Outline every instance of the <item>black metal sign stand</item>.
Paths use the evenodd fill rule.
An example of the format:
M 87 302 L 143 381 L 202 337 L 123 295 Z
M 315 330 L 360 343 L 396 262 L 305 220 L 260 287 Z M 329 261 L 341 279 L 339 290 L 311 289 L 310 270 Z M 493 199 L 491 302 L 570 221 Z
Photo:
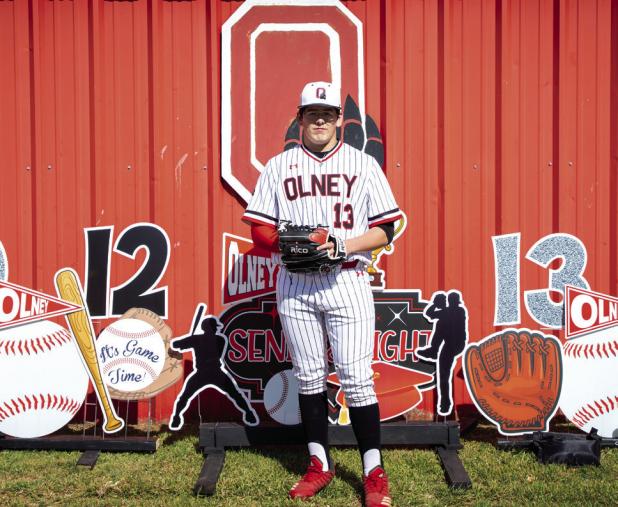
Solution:
M 104 451 L 127 452 L 156 452 L 158 440 L 152 439 L 146 439 L 142 437 L 125 436 L 117 437 L 112 436 L 100 437 L 87 437 L 85 438 L 80 435 L 67 435 L 53 434 L 55 435 L 37 438 L 16 438 L 4 435 L 0 437 L 0 449 L 5 450 L 38 450 L 89 451 L 95 450 Z
M 155 452 L 158 445 L 158 439 L 146 439 L 142 437 L 125 436 L 117 437 L 84 437 L 80 435 L 53 435 L 39 438 L 17 438 L 6 436 L 0 437 L 0 450 L 42 450 L 83 451 L 77 463 L 81 466 L 94 467 L 101 451 L 122 452 Z
M 125 424 L 124 430 L 118 434 L 107 435 L 101 431 L 97 436 L 97 417 L 98 403 L 84 402 L 83 419 L 84 430 L 80 433 L 68 434 L 54 434 L 37 438 L 16 438 L 0 433 L 0 450 L 41 450 L 82 451 L 82 454 L 78 460 L 77 465 L 91 468 L 95 466 L 101 451 L 116 452 L 156 452 L 159 442 L 158 438 L 151 438 L 151 402 L 149 398 L 148 421 L 148 428 L 146 436 L 128 436 L 128 428 Z M 88 406 L 94 407 L 94 419 L 89 421 L 86 415 Z M 86 429 L 88 422 L 92 424 L 92 434 L 87 434 Z M 129 408 L 129 402 L 126 403 L 126 420 L 128 420 Z
M 267 426 L 249 427 L 234 423 L 202 423 L 199 429 L 199 446 L 205 458 L 200 474 L 194 486 L 194 494 L 210 496 L 214 494 L 217 482 L 224 465 L 226 448 L 252 447 L 263 445 L 298 445 L 305 442 L 301 426 Z M 471 481 L 456 451 L 461 448 L 459 424 L 454 420 L 444 422 L 406 422 L 384 423 L 381 428 L 382 443 L 386 446 L 424 446 L 435 447 L 445 473 L 445 478 L 450 488 L 471 488 Z M 329 444 L 334 445 L 348 446 L 357 445 L 351 426 L 330 425 L 329 430 Z
M 525 449 L 532 449 L 534 445 L 533 434 L 527 434 L 513 439 L 499 440 L 497 441 L 496 446 L 500 449 L 504 450 Z M 606 438 L 598 437 L 601 448 L 618 448 L 618 438 Z M 582 439 L 586 439 L 586 434 L 578 433 L 545 432 L 557 436 L 577 438 Z
M 533 439 L 531 435 L 525 435 L 517 439 L 509 440 L 498 440 L 496 444 L 498 448 L 505 450 L 522 449 L 527 449 L 533 447 Z M 618 448 L 618 438 L 599 438 L 601 448 Z M 571 436 L 578 436 L 582 438 L 586 436 L 576 433 L 552 433 L 556 435 Z

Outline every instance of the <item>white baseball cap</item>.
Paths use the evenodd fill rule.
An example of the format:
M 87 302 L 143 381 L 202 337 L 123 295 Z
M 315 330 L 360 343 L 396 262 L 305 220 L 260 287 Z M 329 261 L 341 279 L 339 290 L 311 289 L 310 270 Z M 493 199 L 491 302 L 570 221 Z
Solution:
M 299 108 L 300 108 L 312 105 L 319 105 L 333 107 L 340 109 L 341 108 L 340 89 L 331 83 L 319 81 L 317 82 L 311 82 L 306 84 L 302 91 Z

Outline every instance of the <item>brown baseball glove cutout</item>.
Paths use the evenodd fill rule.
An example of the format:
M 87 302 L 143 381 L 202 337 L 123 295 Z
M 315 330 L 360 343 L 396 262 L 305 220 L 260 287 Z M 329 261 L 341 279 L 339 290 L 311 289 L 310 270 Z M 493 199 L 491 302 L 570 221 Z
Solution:
M 560 344 L 556 338 L 527 330 L 508 330 L 467 348 L 464 359 L 465 373 L 469 388 L 478 408 L 497 425 L 502 433 L 520 433 L 547 429 L 549 420 L 556 410 L 562 381 L 562 368 Z

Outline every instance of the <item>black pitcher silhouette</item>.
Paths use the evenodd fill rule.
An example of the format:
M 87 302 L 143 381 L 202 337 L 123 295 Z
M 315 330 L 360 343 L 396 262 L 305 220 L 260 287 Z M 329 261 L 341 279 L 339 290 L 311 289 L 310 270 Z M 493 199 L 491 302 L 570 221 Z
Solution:
M 459 291 L 451 290 L 448 295 L 443 292 L 434 293 L 431 304 L 425 309 L 424 314 L 427 319 L 434 322 L 434 326 L 430 339 L 430 345 L 417 349 L 415 353 L 419 358 L 437 363 L 436 370 L 438 393 L 437 413 L 444 416 L 450 414 L 453 406 L 452 393 L 452 374 L 457 358 L 464 350 L 468 340 L 467 311 Z

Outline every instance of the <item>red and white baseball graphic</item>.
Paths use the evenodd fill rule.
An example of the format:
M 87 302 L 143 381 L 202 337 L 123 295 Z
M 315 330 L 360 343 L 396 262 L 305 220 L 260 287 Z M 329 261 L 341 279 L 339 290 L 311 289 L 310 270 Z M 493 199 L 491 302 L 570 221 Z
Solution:
M 68 331 L 56 323 L 49 321 L 39 321 L 0 331 L 0 370 L 3 380 L 0 384 L 0 431 L 11 436 L 23 438 L 36 438 L 55 432 L 69 422 L 81 407 L 87 392 L 88 384 L 88 377 L 76 345 Z
M 615 379 L 618 368 L 618 299 L 594 292 L 567 287 L 566 342 L 563 348 L 563 382 L 560 400 L 560 408 L 568 419 L 584 431 L 588 432 L 595 427 L 601 437 L 618 438 L 618 384 Z
M 129 318 L 123 317 L 104 329 L 100 334 L 96 342 L 97 353 L 104 381 L 109 388 L 124 392 L 137 392 L 152 384 L 160 375 L 166 359 L 166 351 L 164 340 L 156 326 L 146 318 Z
M 298 400 L 298 383 L 291 369 L 287 369 L 273 375 L 266 385 L 264 392 L 264 406 L 266 410 L 273 419 L 283 425 L 293 425 L 300 424 L 301 420 L 300 411 Z

